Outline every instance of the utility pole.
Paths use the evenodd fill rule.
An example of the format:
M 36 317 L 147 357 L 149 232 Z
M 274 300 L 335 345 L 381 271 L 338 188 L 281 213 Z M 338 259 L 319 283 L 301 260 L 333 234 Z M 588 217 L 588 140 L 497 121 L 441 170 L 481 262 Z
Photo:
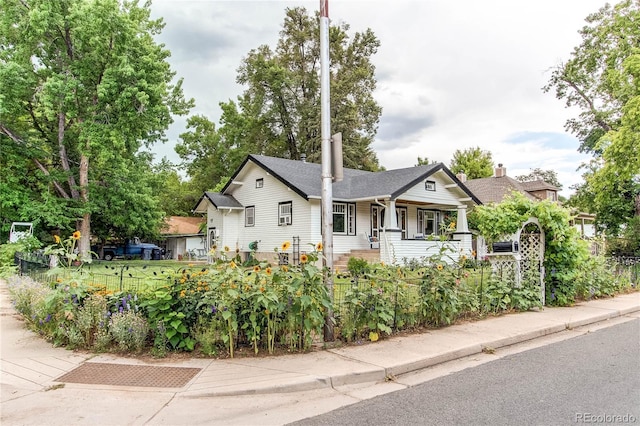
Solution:
M 332 200 L 332 165 L 330 112 L 330 72 L 329 49 L 329 31 L 328 0 L 320 0 L 320 53 L 321 75 L 321 154 L 322 170 L 321 174 L 322 184 L 322 237 L 324 261 L 324 280 L 330 300 L 330 306 L 333 306 L 333 223 Z M 334 327 L 333 308 L 328 308 L 325 315 L 324 342 L 330 342 L 335 340 Z

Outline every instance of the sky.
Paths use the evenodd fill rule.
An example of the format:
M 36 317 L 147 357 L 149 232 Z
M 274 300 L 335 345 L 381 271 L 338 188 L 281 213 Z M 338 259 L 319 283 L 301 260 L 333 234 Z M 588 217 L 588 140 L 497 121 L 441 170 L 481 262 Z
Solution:
M 387 170 L 415 166 L 418 156 L 449 165 L 455 151 L 476 147 L 491 152 L 494 164 L 502 163 L 511 177 L 529 173 L 534 168 L 555 170 L 564 188 L 560 195 L 570 196 L 570 186 L 582 180 L 578 167 L 590 157 L 578 152 L 579 141 L 563 128 L 567 119 L 578 115 L 579 111 L 565 108 L 564 101 L 555 98 L 555 92 L 544 93 L 542 89 L 549 80 L 553 69 L 566 60 L 582 40 L 578 32 L 585 24 L 585 18 L 605 5 L 605 0 L 484 0 L 391 0 L 385 1 L 329 0 L 330 21 L 350 24 L 349 36 L 370 28 L 382 43 L 372 61 L 376 68 L 377 87 L 374 96 L 382 108 L 378 132 L 372 146 L 380 162 Z M 265 44 L 275 49 L 287 7 L 303 6 L 310 12 L 318 11 L 320 1 L 236 0 L 152 0 L 152 17 L 164 19 L 166 26 L 157 41 L 165 44 L 172 54 L 169 61 L 177 76 L 183 78 L 185 97 L 194 98 L 196 105 L 190 114 L 203 114 L 218 125 L 221 111 L 218 103 L 236 99 L 245 89 L 236 83 L 237 69 L 249 51 Z M 157 157 L 179 162 L 174 149 L 179 134 L 185 131 L 186 118 L 178 117 L 167 133 L 170 142 L 154 148 Z

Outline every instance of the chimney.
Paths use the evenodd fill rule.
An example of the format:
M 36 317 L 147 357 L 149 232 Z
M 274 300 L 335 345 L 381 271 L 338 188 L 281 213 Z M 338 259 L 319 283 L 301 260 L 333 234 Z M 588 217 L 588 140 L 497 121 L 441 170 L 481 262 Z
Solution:
M 304 163 L 306 163 L 306 154 L 304 153 L 303 152 L 300 156 L 301 161 Z
M 459 172 L 461 173 L 456 174 L 457 179 L 461 182 L 464 183 L 467 181 L 467 177 L 465 173 L 463 172 Z
M 502 166 L 504 165 L 501 163 L 499 163 L 497 168 L 495 168 L 495 177 L 505 177 L 506 175 L 506 168 Z

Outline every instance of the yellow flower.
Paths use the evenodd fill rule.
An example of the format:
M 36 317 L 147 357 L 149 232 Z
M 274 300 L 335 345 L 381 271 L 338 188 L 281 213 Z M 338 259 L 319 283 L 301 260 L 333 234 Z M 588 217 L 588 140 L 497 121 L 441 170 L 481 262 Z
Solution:
M 180 293 L 179 297 L 182 298 L 184 298 L 186 293 L 185 289 L 184 291 L 183 289 Z
M 316 250 L 320 252 L 321 251 L 323 250 L 323 246 L 322 242 L 319 242 L 316 246 Z
M 59 244 L 61 241 L 60 237 L 58 235 L 54 235 L 54 240 L 56 244 Z
M 289 248 L 291 243 L 289 241 L 285 241 L 282 245 L 281 249 L 283 250 L 281 251 L 287 251 Z
M 265 311 L 264 311 L 266 315 L 269 315 L 270 313 L 269 309 L 265 309 Z
M 461 258 L 462 261 L 465 261 L 467 258 L 466 254 L 465 256 L 464 254 Z
M 302 254 L 300 257 L 300 262 L 303 263 L 303 264 L 308 262 L 308 256 L 306 254 Z
M 254 271 L 255 272 L 259 272 L 261 269 L 259 265 L 255 265 L 253 269 Z
M 236 263 L 233 261 L 231 261 L 229 265 L 231 269 L 232 268 L 233 269 L 237 267 Z
M 288 266 L 284 265 L 281 268 L 283 272 L 286 272 L 284 273 L 288 272 Z
M 62 278 L 58 278 L 57 277 L 56 282 L 59 283 L 63 282 Z
M 81 237 L 81 233 L 80 231 L 76 231 L 72 234 L 72 238 L 75 240 L 79 240 Z
M 267 267 L 265 271 L 267 275 L 271 275 L 272 271 L 273 270 L 269 267 Z
M 213 247 L 209 250 L 208 254 L 213 256 L 214 254 L 215 256 L 216 250 L 216 249 L 217 248 Z
M 373 332 L 373 331 L 369 333 L 369 337 L 370 341 L 375 342 L 379 339 L 379 336 L 377 332 Z
M 476 256 L 476 251 L 474 251 L 476 250 L 472 251 L 471 256 L 475 258 Z
M 382 261 L 380 262 L 381 266 L 385 266 L 385 263 Z
M 449 226 L 450 229 L 455 229 L 456 225 L 456 222 L 451 222 Z
M 443 265 L 439 264 L 438 263 L 437 268 L 439 271 L 443 270 Z
M 224 251 L 227 252 L 230 250 L 228 246 L 224 246 Z

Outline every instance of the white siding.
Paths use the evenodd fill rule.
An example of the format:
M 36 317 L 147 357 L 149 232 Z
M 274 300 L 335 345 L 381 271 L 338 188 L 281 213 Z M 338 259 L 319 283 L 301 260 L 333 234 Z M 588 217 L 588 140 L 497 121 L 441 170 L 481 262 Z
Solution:
M 314 230 L 319 228 L 319 224 L 314 224 L 311 203 L 292 190 L 261 168 L 248 162 L 242 174 L 242 185 L 233 189 L 231 193 L 243 206 L 255 206 L 255 225 L 249 228 L 244 225 L 244 211 L 239 214 L 237 220 L 237 241 L 241 251 L 247 251 L 249 243 L 253 241 L 258 241 L 258 253 L 274 253 L 274 248 L 280 248 L 283 242 L 288 241 L 292 242 L 294 236 L 300 237 L 300 251 L 309 251 L 311 247 L 307 244 L 320 242 L 314 238 Z M 292 202 L 292 225 L 278 225 L 279 203 Z M 262 188 L 256 188 L 256 179 L 264 179 Z M 225 233 L 230 232 L 225 229 Z
M 435 174 L 426 179 L 423 180 L 408 190 L 398 198 L 403 200 L 416 201 L 454 207 L 462 204 L 457 198 L 466 198 L 466 195 L 458 197 L 454 193 L 455 188 L 445 188 L 446 185 L 451 184 L 451 182 L 446 174 L 440 173 L 435 173 Z M 425 189 L 425 181 L 434 181 L 436 184 L 436 191 L 429 191 Z

